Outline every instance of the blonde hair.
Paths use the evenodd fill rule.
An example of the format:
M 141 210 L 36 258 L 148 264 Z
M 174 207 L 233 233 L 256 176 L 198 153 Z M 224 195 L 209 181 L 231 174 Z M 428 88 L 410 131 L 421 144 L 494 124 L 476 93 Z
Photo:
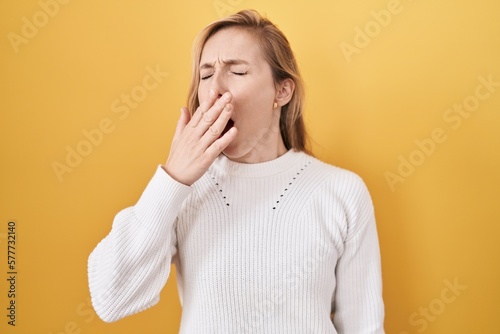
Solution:
M 304 87 L 293 52 L 285 35 L 269 20 L 254 10 L 244 10 L 214 22 L 202 30 L 196 38 L 193 49 L 192 77 L 188 97 L 188 109 L 193 113 L 199 106 L 198 87 L 200 80 L 200 63 L 202 51 L 209 38 L 222 29 L 234 27 L 244 29 L 255 36 L 261 48 L 264 57 L 271 67 L 275 85 L 286 79 L 291 79 L 295 85 L 294 93 L 289 103 L 282 107 L 280 119 L 280 132 L 286 148 L 307 152 L 306 145 L 307 136 L 302 114 L 304 101 Z

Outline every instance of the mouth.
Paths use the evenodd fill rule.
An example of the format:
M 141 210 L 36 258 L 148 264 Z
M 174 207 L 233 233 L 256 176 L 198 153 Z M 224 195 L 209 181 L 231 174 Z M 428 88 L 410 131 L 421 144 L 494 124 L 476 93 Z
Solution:
M 230 121 L 228 121 L 219 138 L 223 136 L 226 133 L 233 127 L 234 123 L 235 122 L 231 119 L 228 120 Z

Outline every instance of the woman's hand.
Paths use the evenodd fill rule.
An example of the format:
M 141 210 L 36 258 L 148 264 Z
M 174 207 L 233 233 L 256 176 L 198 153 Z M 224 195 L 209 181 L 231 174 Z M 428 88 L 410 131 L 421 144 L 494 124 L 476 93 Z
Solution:
M 209 95 L 208 100 L 202 102 L 191 118 L 187 108 L 182 108 L 173 139 L 168 159 L 163 168 L 170 176 L 179 182 L 190 186 L 204 174 L 217 157 L 229 144 L 237 136 L 237 129 L 233 127 L 221 137 L 221 134 L 232 115 L 233 108 L 230 103 L 232 96 L 228 91 L 217 100 L 218 94 L 212 90 Z

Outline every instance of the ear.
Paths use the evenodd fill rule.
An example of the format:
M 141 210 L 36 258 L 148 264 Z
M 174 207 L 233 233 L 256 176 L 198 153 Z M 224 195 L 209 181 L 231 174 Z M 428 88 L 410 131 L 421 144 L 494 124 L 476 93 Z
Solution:
M 277 86 L 275 101 L 277 103 L 278 107 L 281 107 L 287 104 L 291 99 L 293 95 L 295 87 L 295 84 L 293 80 L 289 78 L 287 78 L 280 82 Z

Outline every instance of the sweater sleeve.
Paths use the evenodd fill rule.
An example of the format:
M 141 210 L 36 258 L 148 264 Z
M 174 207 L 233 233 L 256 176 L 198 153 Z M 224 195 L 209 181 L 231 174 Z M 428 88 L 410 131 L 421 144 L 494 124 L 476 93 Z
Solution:
M 364 183 L 357 175 L 351 174 L 353 183 L 347 187 L 347 197 L 345 202 L 346 210 L 347 233 L 344 242 L 343 252 L 337 264 L 336 271 L 337 286 L 332 305 L 334 316 L 334 324 L 339 333 L 358 334 L 384 334 L 384 308 L 382 296 L 381 263 L 379 245 L 372 201 Z
M 156 304 L 159 300 L 159 295 L 166 282 L 170 272 L 171 261 L 176 252 L 175 222 L 184 200 L 191 192 L 191 187 L 181 184 L 171 178 L 159 165 L 155 174 L 149 183 L 135 206 L 124 209 L 116 215 L 110 232 L 96 247 L 90 255 L 88 261 L 88 274 L 89 286 L 93 307 L 100 318 L 106 322 L 113 322 L 127 316 L 144 310 Z

